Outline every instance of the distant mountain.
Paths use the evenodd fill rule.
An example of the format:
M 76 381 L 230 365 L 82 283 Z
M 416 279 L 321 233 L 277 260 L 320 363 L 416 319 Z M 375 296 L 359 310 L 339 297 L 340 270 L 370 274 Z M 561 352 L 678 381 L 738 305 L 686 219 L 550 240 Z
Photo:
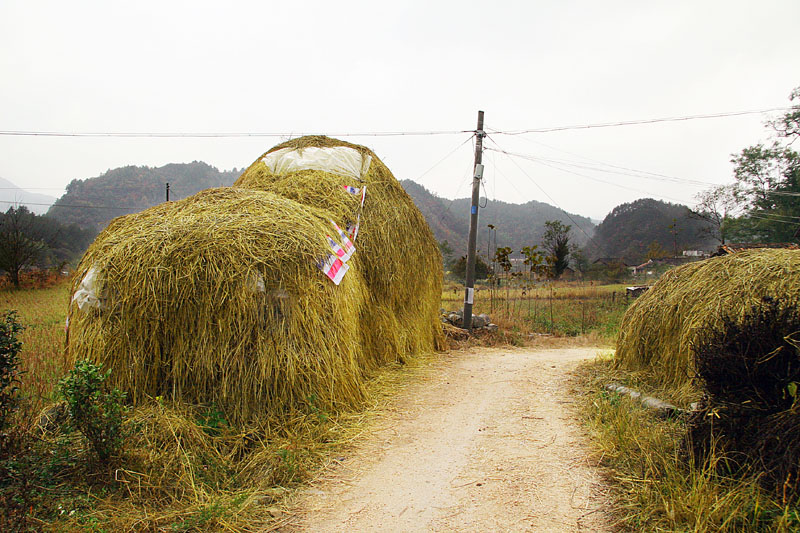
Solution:
M 239 170 L 221 171 L 205 163 L 197 161 L 189 164 L 171 164 L 160 167 L 128 166 L 110 170 L 97 177 L 73 181 L 66 187 L 66 192 L 48 211 L 47 215 L 65 224 L 76 224 L 82 228 L 98 232 L 113 218 L 145 209 L 165 201 L 165 183 L 170 183 L 170 200 L 182 199 L 208 187 L 229 186 L 239 177 Z M 490 201 L 480 211 L 478 239 L 478 252 L 485 257 L 487 251 L 488 223 L 496 226 L 497 246 L 510 246 L 518 257 L 521 247 L 540 244 L 544 229 L 544 221 L 557 220 L 573 226 L 572 237 L 574 243 L 583 247 L 594 232 L 594 225 L 589 218 L 568 214 L 560 209 L 544 203 L 532 201 L 522 205 Z M 420 185 L 410 180 L 400 181 L 427 220 L 437 240 L 448 241 L 456 258 L 466 254 L 469 222 L 469 199 L 449 200 L 436 196 Z
M 50 209 L 47 214 L 63 223 L 74 223 L 84 228 L 89 228 L 99 231 L 113 218 L 126 214 L 137 212 L 165 201 L 166 182 L 170 184 L 170 199 L 175 200 L 184 198 L 209 187 L 231 186 L 241 173 L 235 169 L 228 171 L 221 171 L 203 162 L 196 161 L 191 163 L 181 164 L 169 164 L 161 167 L 129 166 L 109 170 L 98 177 L 74 180 L 66 187 L 66 192 Z
M 0 178 L 0 211 L 5 212 L 9 207 L 17 205 L 25 205 L 32 212 L 40 215 L 46 213 L 49 208 L 56 200 L 56 198 L 48 195 L 29 192 L 19 187 L 6 179 Z
M 531 201 L 524 204 L 514 204 L 497 201 L 488 201 L 485 206 L 479 210 L 479 218 L 477 248 L 480 255 L 487 256 L 488 223 L 496 227 L 497 246 L 510 246 L 517 257 L 523 246 L 540 245 L 544 230 L 544 221 L 557 220 L 572 226 L 572 242 L 583 247 L 594 233 L 595 226 L 589 218 L 568 213 L 546 203 Z M 447 240 L 456 257 L 466 254 L 469 224 L 471 198 L 451 200 L 436 196 L 419 184 L 410 180 L 402 180 L 401 184 L 425 217 L 437 240 Z M 492 236 L 492 247 L 495 242 Z
M 679 255 L 683 250 L 711 250 L 717 242 L 706 233 L 707 223 L 691 217 L 687 206 L 646 198 L 622 204 L 613 209 L 596 229 L 596 233 L 593 240 L 596 245 L 588 248 L 590 257 L 595 258 L 602 257 L 621 258 L 629 265 L 642 263 L 646 260 L 649 247 L 655 242 L 664 251 L 670 255 L 674 255 L 676 247 Z

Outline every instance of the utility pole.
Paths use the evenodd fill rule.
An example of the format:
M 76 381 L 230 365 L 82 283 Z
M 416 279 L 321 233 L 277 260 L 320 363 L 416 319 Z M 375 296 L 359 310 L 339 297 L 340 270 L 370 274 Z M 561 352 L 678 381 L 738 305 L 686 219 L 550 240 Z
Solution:
M 483 175 L 482 154 L 482 146 L 485 133 L 483 129 L 484 119 L 484 112 L 479 110 L 476 134 L 476 146 L 475 150 L 470 221 L 466 270 L 465 296 L 463 316 L 463 328 L 471 331 L 472 323 L 472 313 L 474 297 L 474 291 L 478 211 L 480 184 Z
M 677 227 L 677 220 L 673 217 L 673 223 L 667 226 L 673 236 L 674 250 L 674 257 L 678 257 L 678 253 L 677 234 L 680 230 Z
M 170 186 L 169 182 L 166 182 L 166 201 L 168 202 L 169 200 Z

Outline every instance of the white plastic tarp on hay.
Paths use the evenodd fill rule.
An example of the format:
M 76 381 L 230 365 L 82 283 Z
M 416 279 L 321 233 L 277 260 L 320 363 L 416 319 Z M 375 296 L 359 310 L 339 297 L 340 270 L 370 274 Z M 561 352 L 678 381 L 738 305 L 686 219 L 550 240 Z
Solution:
M 263 157 L 262 161 L 273 174 L 281 175 L 302 170 L 319 170 L 360 180 L 369 169 L 371 162 L 371 156 L 363 156 L 360 151 L 348 147 L 341 146 L 337 147 L 308 147 L 299 149 L 285 148 L 269 153 Z
M 102 282 L 102 278 L 98 269 L 96 266 L 92 266 L 86 273 L 79 286 L 72 298 L 72 302 L 76 303 L 81 311 L 86 312 L 90 307 L 99 309 L 102 308 L 102 302 L 100 296 Z

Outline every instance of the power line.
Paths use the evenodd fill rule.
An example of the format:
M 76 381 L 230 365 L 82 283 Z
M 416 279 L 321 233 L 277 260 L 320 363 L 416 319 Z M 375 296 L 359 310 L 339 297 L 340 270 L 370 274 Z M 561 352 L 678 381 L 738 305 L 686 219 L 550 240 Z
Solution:
M 776 220 L 780 218 L 781 219 L 800 220 L 800 217 L 796 216 L 788 215 L 784 215 L 779 213 L 763 212 L 764 211 L 757 213 L 763 216 L 767 216 L 774 217 Z
M 294 132 L 86 132 L 18 130 L 0 130 L 0 136 L 70 137 L 152 138 L 237 138 L 260 137 L 296 137 L 304 135 L 323 135 L 339 137 L 379 137 L 453 135 L 476 132 L 472 130 L 391 131 L 341 132 L 329 132 L 325 133 L 315 132 L 304 133 Z M 492 132 L 497 135 L 523 135 L 529 133 L 543 133 L 568 130 L 602 128 L 707 119 L 721 118 L 790 110 L 793 107 L 776 107 L 765 109 L 679 116 L 599 123 L 572 125 Z
M 591 176 L 549 164 L 541 160 L 522 158 L 542 165 L 558 171 L 570 174 L 587 179 L 616 187 L 638 193 L 656 197 L 680 203 L 684 203 L 686 201 L 662 195 L 652 193 L 652 192 L 626 186 L 621 184 Z M 511 157 L 517 155 L 506 151 L 487 148 L 487 149 L 501 153 L 507 156 L 512 161 Z
M 471 130 L 410 131 L 360 132 L 351 133 L 343 132 L 317 133 L 239 132 L 107 132 L 78 132 L 54 131 L 6 130 L 0 131 L 0 136 L 58 137 L 72 137 L 95 138 L 101 137 L 114 138 L 237 138 L 260 137 L 285 137 L 292 138 L 307 135 L 323 135 L 335 137 L 379 137 L 412 136 L 452 135 L 468 133 L 475 133 Z
M 607 251 L 601 246 L 584 230 L 582 226 L 577 223 L 568 212 L 559 205 L 536 181 L 513 159 L 507 155 L 510 161 L 533 183 L 554 205 L 560 209 L 579 230 L 583 233 L 592 244 L 604 254 L 608 255 Z M 499 149 L 500 147 L 495 140 L 490 138 L 490 139 Z
M 24 192 L 28 192 L 34 190 L 64 190 L 66 187 L 25 187 L 24 189 L 17 187 L 0 187 L 0 190 L 12 190 Z
M 792 220 L 782 220 L 775 218 L 770 218 L 767 216 L 762 216 L 754 214 L 747 214 L 744 216 L 751 218 L 759 219 L 769 221 L 775 223 L 779 223 L 795 225 L 800 225 L 800 222 Z M 790 217 L 793 218 L 799 218 L 797 217 Z M 774 216 L 780 216 L 779 214 Z M 766 214 L 772 216 L 774 215 Z
M 629 172 L 621 172 L 583 163 L 566 160 L 547 158 L 524 154 L 502 151 L 507 155 L 524 159 L 542 164 L 551 163 L 556 166 L 561 165 L 610 174 L 616 174 L 622 176 L 627 176 L 646 179 L 663 182 L 667 182 L 692 185 L 694 186 L 707 187 L 717 185 L 710 182 L 705 182 L 650 172 L 612 165 L 606 165 L 608 166 L 628 171 Z M 493 148 L 486 148 L 490 150 L 501 151 Z
M 603 128 L 671 122 L 675 122 L 730 117 L 756 114 L 760 114 L 777 111 L 785 111 L 793 109 L 792 107 L 777 107 L 767 109 L 691 115 L 675 117 L 668 117 L 623 121 L 559 126 L 544 128 L 504 131 L 495 131 L 494 134 L 507 135 L 522 135 L 530 133 L 545 133 L 570 130 Z
M 562 168 L 558 165 L 570 166 L 583 169 L 625 176 L 637 177 L 651 180 L 707 187 L 716 187 L 720 184 L 647 171 L 607 163 L 564 151 L 541 143 L 537 143 L 550 148 L 613 168 L 630 171 L 631 172 L 617 172 L 600 167 L 569 160 L 547 158 L 501 150 L 497 148 L 486 147 L 487 150 L 503 153 L 509 156 L 517 157 L 544 165 L 557 170 L 599 182 L 608 184 L 632 191 L 652 195 L 647 191 L 643 191 Z M 768 191 L 768 195 L 800 197 L 800 193 L 784 191 Z M 661 195 L 660 197 L 674 201 L 683 202 L 685 201 Z
M 466 183 L 472 178 L 472 173 L 469 170 L 465 171 L 461 182 L 459 186 L 456 191 L 455 196 L 457 196 L 463 188 Z M 449 213 L 455 202 L 455 198 L 454 200 L 449 200 L 447 207 L 440 217 L 439 222 L 443 222 L 445 218 Z
M 22 202 L 18 201 L 0 200 L 0 203 L 10 204 L 27 205 L 73 208 L 92 209 L 104 209 L 127 210 L 137 210 L 146 209 L 146 207 L 132 207 L 110 206 L 77 205 L 50 203 Z
M 422 178 L 432 171 L 435 168 L 446 160 L 454 154 L 458 150 L 464 145 L 469 142 L 473 139 L 474 135 L 472 135 L 456 146 L 455 148 L 424 172 L 417 178 L 417 182 L 421 183 Z
M 772 195 L 787 196 L 796 197 L 800 197 L 800 193 L 795 192 L 773 191 L 769 191 L 765 194 Z
M 601 167 L 608 167 L 628 171 L 636 174 L 619 173 L 623 175 L 639 176 L 651 179 L 663 178 L 664 181 L 673 181 L 677 183 L 685 183 L 706 186 L 716 186 L 717 184 L 700 180 L 685 178 L 623 166 L 610 163 L 565 150 L 527 137 L 521 137 L 524 141 L 557 151 L 590 162 L 600 165 L 600 167 L 591 166 L 584 162 L 561 159 L 555 159 L 541 158 L 549 161 L 558 162 L 568 165 L 578 166 L 584 168 L 592 169 L 603 172 L 612 172 Z M 527 156 L 519 153 L 519 157 L 527 157 L 536 158 L 536 156 Z

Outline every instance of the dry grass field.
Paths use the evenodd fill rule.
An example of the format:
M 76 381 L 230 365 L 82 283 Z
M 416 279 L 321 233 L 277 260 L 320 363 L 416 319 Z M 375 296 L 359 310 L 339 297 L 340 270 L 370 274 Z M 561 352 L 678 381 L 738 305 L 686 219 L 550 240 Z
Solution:
M 24 412 L 34 414 L 45 405 L 55 400 L 54 389 L 57 382 L 67 371 L 64 355 L 66 314 L 69 297 L 69 283 L 63 282 L 54 286 L 16 290 L 0 291 L 0 311 L 17 309 L 19 321 L 25 328 L 20 337 L 23 347 L 21 361 L 22 379 L 21 392 L 24 399 L 22 405 Z
M 522 335 L 545 334 L 564 336 L 591 335 L 595 338 L 613 342 L 619 322 L 631 301 L 626 296 L 625 284 L 600 285 L 589 282 L 547 282 L 528 288 L 517 286 L 491 289 L 486 285 L 476 287 L 473 314 L 487 313 L 494 322 Z M 463 309 L 464 286 L 451 283 L 445 285 L 442 298 L 442 308 L 448 312 Z

